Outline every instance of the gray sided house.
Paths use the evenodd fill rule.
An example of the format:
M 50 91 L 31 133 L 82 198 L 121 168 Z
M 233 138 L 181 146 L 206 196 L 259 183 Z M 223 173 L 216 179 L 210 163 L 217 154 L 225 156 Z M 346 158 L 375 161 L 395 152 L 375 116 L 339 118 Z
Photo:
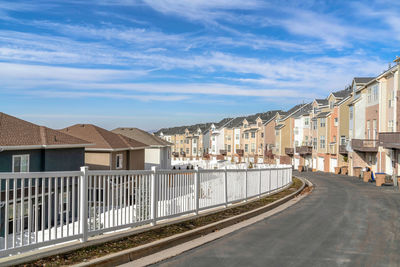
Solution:
M 0 112 L 0 172 L 5 173 L 60 171 L 79 171 L 80 167 L 84 166 L 84 159 L 85 147 L 91 145 L 89 142 L 52 129 L 42 126 L 36 125 Z M 24 212 L 24 216 L 21 215 L 21 202 L 28 211 L 28 200 L 27 198 L 28 186 L 27 178 L 23 186 L 21 180 L 17 180 L 16 198 L 13 198 L 14 184 L 14 179 L 10 179 L 8 187 L 5 179 L 1 179 L 0 232 L 0 236 L 4 237 L 5 233 L 5 222 L 8 221 L 9 234 L 13 231 L 13 221 L 12 217 L 14 205 L 16 205 L 16 221 L 17 231 L 22 232 L 21 221 L 25 229 L 29 226 L 28 214 Z M 43 182 L 43 178 L 38 178 L 38 188 L 34 187 L 34 189 L 39 191 L 38 198 L 46 200 L 37 204 L 37 208 L 39 220 L 39 225 L 45 229 L 54 225 L 54 200 L 61 196 L 55 194 L 54 187 L 50 188 L 47 182 Z M 8 192 L 9 198 L 8 214 L 6 218 L 5 208 L 6 192 Z M 74 218 L 78 215 L 71 212 L 68 214 L 64 213 L 65 218 Z M 21 194 L 23 190 L 25 193 L 25 197 L 22 203 Z M 37 180 L 32 178 L 31 182 L 35 185 Z M 70 188 L 78 185 L 70 183 Z M 42 214 L 43 213 L 44 222 L 42 226 Z M 60 192 L 61 187 L 57 188 Z M 45 195 L 41 194 L 46 191 Z
M 78 171 L 84 164 L 84 156 L 85 146 L 90 146 L 90 142 L 66 134 L 43 126 L 36 125 L 31 123 L 0 112 L 0 172 L 32 172 L 55 171 Z

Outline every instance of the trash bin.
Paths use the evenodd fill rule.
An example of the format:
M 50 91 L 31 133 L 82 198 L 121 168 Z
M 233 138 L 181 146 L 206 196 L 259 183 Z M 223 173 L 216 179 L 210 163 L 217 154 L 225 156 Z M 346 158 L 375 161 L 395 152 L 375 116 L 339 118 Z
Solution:
M 353 175 L 357 177 L 358 179 L 361 175 L 361 172 L 362 168 L 360 167 L 354 167 L 353 170 Z
M 365 182 L 369 182 L 369 181 L 371 178 L 371 171 L 364 171 L 363 174 L 363 181 Z
M 341 174 L 346 175 L 348 174 L 348 166 L 342 166 L 341 169 Z
M 377 173 L 375 174 L 376 176 L 376 186 L 380 186 L 379 187 L 383 184 L 385 183 L 386 174 L 384 173 Z

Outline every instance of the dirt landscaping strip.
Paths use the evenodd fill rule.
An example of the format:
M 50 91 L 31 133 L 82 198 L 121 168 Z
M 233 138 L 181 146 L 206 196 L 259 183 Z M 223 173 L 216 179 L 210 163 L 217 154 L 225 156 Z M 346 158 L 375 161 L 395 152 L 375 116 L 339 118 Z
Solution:
M 44 258 L 18 266 L 66 266 L 81 263 L 86 266 L 113 266 L 131 261 L 138 258 L 152 254 L 161 250 L 215 231 L 255 216 L 274 208 L 293 198 L 303 190 L 305 185 L 303 181 L 293 177 L 293 182 L 290 187 L 278 193 L 225 209 L 180 222 L 164 226 L 101 244 L 86 247 L 58 255 Z M 91 264 L 89 261 L 111 254 L 118 254 L 126 250 L 139 247 L 140 246 L 144 248 L 138 249 L 133 253 L 130 253 L 117 259 L 113 258 Z M 160 242 L 155 246 L 151 244 L 160 240 L 165 239 L 165 242 Z M 191 234 L 184 235 L 190 230 Z

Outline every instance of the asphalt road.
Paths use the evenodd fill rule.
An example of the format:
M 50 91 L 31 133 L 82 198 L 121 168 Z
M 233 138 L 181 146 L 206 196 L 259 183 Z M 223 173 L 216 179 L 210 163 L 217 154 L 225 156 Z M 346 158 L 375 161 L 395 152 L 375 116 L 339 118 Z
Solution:
M 257 223 L 175 257 L 159 263 L 160 266 L 309 266 L 400 266 L 400 192 L 391 187 L 377 187 L 373 184 L 367 184 L 353 177 L 341 176 L 317 172 L 319 173 L 294 173 L 308 178 L 316 187 L 310 195 L 291 207 L 282 212 Z

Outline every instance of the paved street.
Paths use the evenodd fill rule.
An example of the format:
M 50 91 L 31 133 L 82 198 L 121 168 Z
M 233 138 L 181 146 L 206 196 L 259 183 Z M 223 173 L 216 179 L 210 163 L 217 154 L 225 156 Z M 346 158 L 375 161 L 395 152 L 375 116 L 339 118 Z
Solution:
M 312 266 L 400 266 L 400 192 L 395 191 L 393 187 L 385 187 L 379 188 L 372 184 L 366 184 L 354 177 L 340 176 L 323 173 L 307 173 L 303 174 L 295 173 L 308 178 L 316 185 L 314 192 L 298 203 L 284 211 L 260 222 L 207 244 L 160 263 L 161 266 Z

